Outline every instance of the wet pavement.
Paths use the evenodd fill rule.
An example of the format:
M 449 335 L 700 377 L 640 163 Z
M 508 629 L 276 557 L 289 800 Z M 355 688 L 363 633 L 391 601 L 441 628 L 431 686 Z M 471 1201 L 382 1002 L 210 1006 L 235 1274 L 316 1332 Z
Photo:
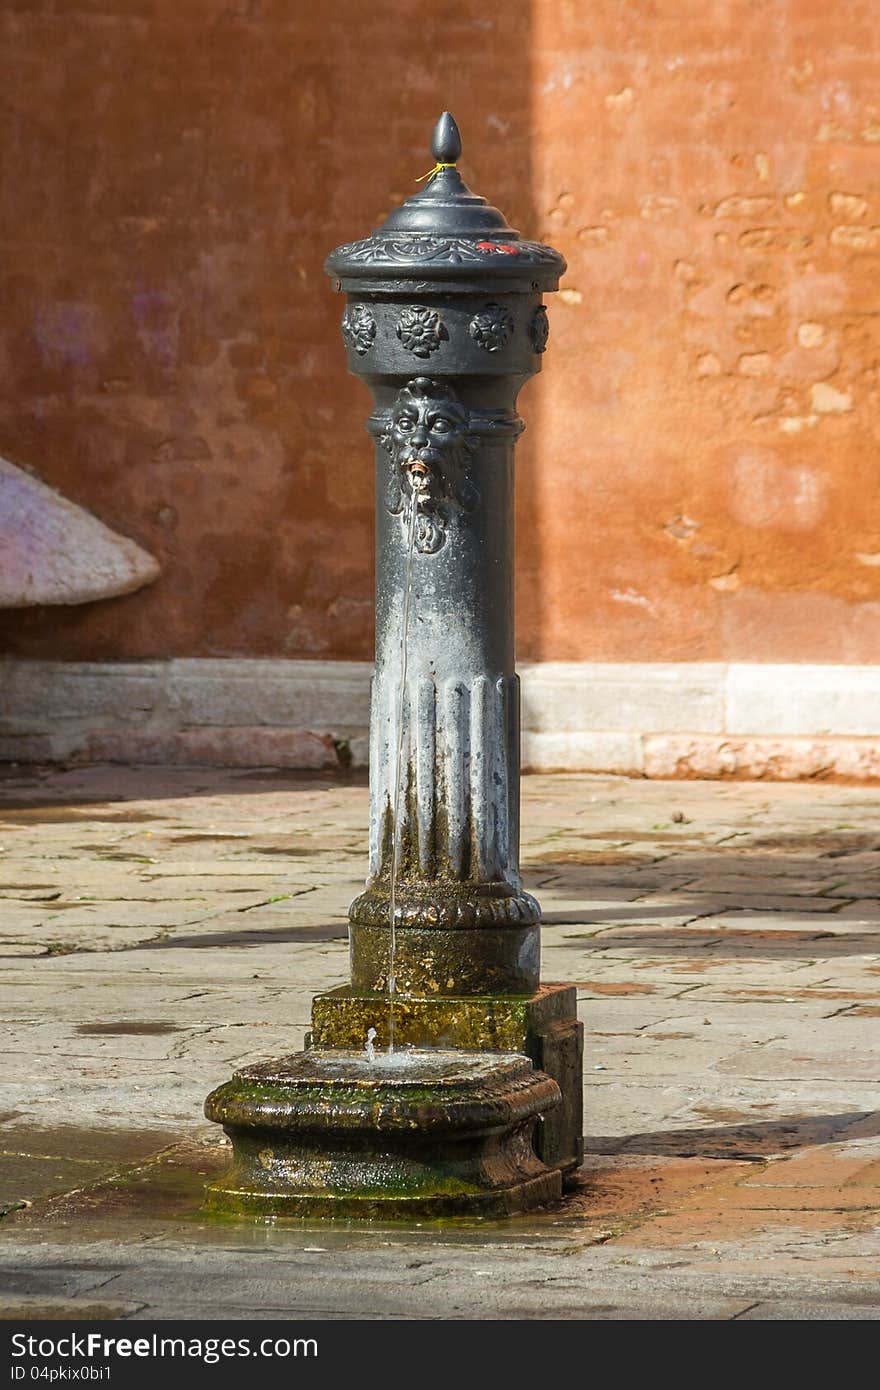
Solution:
M 229 1155 L 200 1111 L 204 1096 L 236 1067 L 301 1047 L 313 994 L 347 978 L 346 906 L 363 884 L 368 806 L 365 782 L 254 770 L 88 768 L 43 774 L 9 769 L 0 785 L 0 1036 L 5 1054 L 0 1128 L 0 1316 L 247 1316 L 695 1318 L 880 1317 L 880 838 L 874 789 L 826 785 L 663 783 L 568 775 L 524 779 L 523 877 L 545 907 L 543 978 L 577 983 L 586 1036 L 587 1164 L 563 1210 L 501 1223 L 371 1227 L 225 1224 L 199 1215 L 201 1187 Z

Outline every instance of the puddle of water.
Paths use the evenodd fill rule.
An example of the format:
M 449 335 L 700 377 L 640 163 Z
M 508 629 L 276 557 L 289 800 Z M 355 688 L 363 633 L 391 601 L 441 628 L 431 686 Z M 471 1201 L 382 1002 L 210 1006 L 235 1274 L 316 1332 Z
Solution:
M 62 1125 L 49 1128 L 37 1125 L 19 1112 L 13 1111 L 0 1118 L 0 1152 L 40 1158 L 66 1156 L 79 1160 L 99 1160 L 113 1166 L 140 1161 L 175 1142 L 177 1135 L 167 1129 L 152 1129 L 85 1128 L 74 1125 Z
M 204 1185 L 228 1167 L 232 1150 L 215 1142 L 186 1141 L 164 1149 L 149 1160 L 63 1194 L 39 1198 L 30 1209 L 9 1214 L 3 1223 L 16 1238 L 80 1244 L 96 1240 L 135 1241 L 153 1233 L 198 1245 L 218 1245 L 235 1250 L 270 1246 L 301 1248 L 304 1240 L 327 1251 L 367 1244 L 443 1242 L 490 1246 L 515 1240 L 533 1241 L 538 1237 L 569 1240 L 579 1232 L 587 1234 L 584 1214 L 568 1198 L 562 1207 L 544 1212 L 491 1220 L 461 1217 L 416 1221 L 318 1221 L 313 1218 L 272 1218 L 249 1221 L 203 1212 Z
M 412 1084 L 419 1086 L 494 1076 L 497 1069 L 521 1061 L 517 1054 L 498 1052 L 470 1052 L 458 1050 L 404 1048 L 398 1047 L 393 1053 L 373 1048 L 372 1053 L 340 1049 L 311 1048 L 279 1063 L 277 1080 L 282 1084 L 291 1078 L 294 1082 L 339 1078 L 343 1081 L 376 1080 L 385 1075 L 413 1072 Z M 260 1064 L 261 1073 L 266 1080 L 272 1063 Z
M 166 1020 L 139 1021 L 131 1020 L 119 1020 L 78 1025 L 75 1031 L 80 1035 L 156 1036 L 169 1034 L 181 1031 L 180 1027 Z
M 0 1151 L 0 1213 L 13 1211 L 18 1204 L 83 1186 L 100 1178 L 107 1169 L 107 1165 L 95 1160 L 85 1160 L 63 1156 L 54 1157 L 4 1152 Z
M 172 1142 L 175 1136 L 166 1131 L 144 1130 L 85 1130 L 75 1126 L 64 1126 L 53 1129 L 34 1128 L 18 1112 L 7 1112 L 6 1121 L 24 1120 L 22 1124 L 6 1123 L 0 1116 L 0 1215 L 8 1220 L 13 1212 L 20 1212 L 23 1204 L 48 1200 L 63 1194 L 79 1193 L 131 1163 L 144 1160 Z

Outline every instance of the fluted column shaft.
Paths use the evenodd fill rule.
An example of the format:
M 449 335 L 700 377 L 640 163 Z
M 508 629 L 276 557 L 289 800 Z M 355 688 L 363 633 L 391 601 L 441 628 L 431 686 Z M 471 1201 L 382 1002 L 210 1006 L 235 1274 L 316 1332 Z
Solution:
M 387 977 L 392 846 L 397 843 L 398 988 L 426 989 L 425 960 L 443 992 L 481 992 L 490 957 L 493 987 L 524 993 L 536 986 L 538 969 L 537 902 L 522 890 L 519 871 L 519 690 L 514 651 L 514 444 L 522 426 L 515 409 L 516 393 L 537 365 L 525 330 L 539 297 L 518 295 L 494 308 L 523 323 L 523 348 L 511 359 L 486 362 L 483 376 L 442 373 L 430 362 L 411 366 L 412 374 L 370 380 L 377 404 L 368 426 L 376 441 L 376 661 L 372 695 L 370 770 L 371 810 L 370 875 L 366 890 L 351 907 L 353 981 L 367 988 L 383 988 Z M 407 687 L 400 691 L 410 512 L 418 494 L 410 484 L 408 461 L 427 458 L 432 485 L 414 550 L 407 639 Z M 437 303 L 444 322 L 477 313 L 485 298 Z M 400 803 L 395 821 L 393 805 L 401 714 Z M 455 428 L 439 433 L 429 427 L 446 414 Z M 399 305 L 385 304 L 370 311 L 400 313 Z

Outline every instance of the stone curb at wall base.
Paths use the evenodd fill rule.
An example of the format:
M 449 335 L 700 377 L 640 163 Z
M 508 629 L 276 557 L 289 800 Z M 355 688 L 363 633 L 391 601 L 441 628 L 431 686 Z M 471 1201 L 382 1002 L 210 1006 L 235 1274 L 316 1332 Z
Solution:
M 523 665 L 523 767 L 531 771 L 580 771 L 655 778 L 701 778 L 880 781 L 880 667 L 721 663 L 541 663 Z M 317 770 L 367 765 L 370 667 L 367 663 L 243 659 L 230 658 L 133 663 L 0 662 L 0 760 L 11 762 L 117 762 L 227 766 L 271 766 Z

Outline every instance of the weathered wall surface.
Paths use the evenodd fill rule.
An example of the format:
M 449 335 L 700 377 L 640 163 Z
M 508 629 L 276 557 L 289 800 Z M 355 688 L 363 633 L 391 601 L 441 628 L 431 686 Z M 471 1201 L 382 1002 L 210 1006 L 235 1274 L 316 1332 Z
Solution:
M 548 658 L 877 662 L 880 658 L 880 492 L 878 477 L 880 330 L 880 32 L 871 0 L 834 7 L 815 0 L 715 1 L 694 5 L 537 0 L 533 13 L 534 186 L 541 227 L 570 259 L 567 287 L 553 311 L 553 361 L 535 390 L 540 402 L 540 555 L 534 558 L 541 594 L 524 637 L 531 653 Z
M 571 261 L 565 291 L 553 301 L 547 369 L 521 399 L 528 426 L 519 461 L 520 651 L 532 660 L 880 662 L 880 489 L 876 486 L 880 355 L 880 110 L 876 8 L 867 0 L 836 8 L 810 0 L 715 0 L 692 6 L 572 0 L 418 6 L 398 0 L 339 0 L 321 9 L 290 1 L 16 0 L 0 17 L 0 54 L 5 110 L 0 197 L 0 449 L 159 557 L 164 574 L 151 589 L 102 603 L 1 615 L 0 639 L 12 655 L 94 661 L 225 655 L 368 659 L 372 641 L 372 487 L 366 392 L 344 374 L 336 300 L 320 268 L 330 246 L 372 228 L 427 167 L 426 138 L 440 108 L 453 108 L 465 134 L 464 174 L 526 233 L 551 239 Z
M 164 568 L 158 584 L 124 600 L 0 617 L 2 645 L 17 655 L 107 660 L 176 655 L 370 656 L 372 648 L 372 447 L 362 425 L 371 407 L 367 390 L 348 376 L 338 327 L 343 305 L 321 268 L 331 247 L 375 227 L 430 165 L 430 132 L 443 105 L 454 106 L 470 144 L 462 169 L 485 185 L 519 223 L 530 225 L 529 8 L 515 0 L 494 18 L 471 0 L 417 7 L 398 0 L 338 0 L 320 7 L 300 0 L 16 0 L 0 18 L 0 74 L 4 97 L 0 246 L 3 292 L 0 320 L 0 454 L 34 467 L 43 478 L 156 556 Z

